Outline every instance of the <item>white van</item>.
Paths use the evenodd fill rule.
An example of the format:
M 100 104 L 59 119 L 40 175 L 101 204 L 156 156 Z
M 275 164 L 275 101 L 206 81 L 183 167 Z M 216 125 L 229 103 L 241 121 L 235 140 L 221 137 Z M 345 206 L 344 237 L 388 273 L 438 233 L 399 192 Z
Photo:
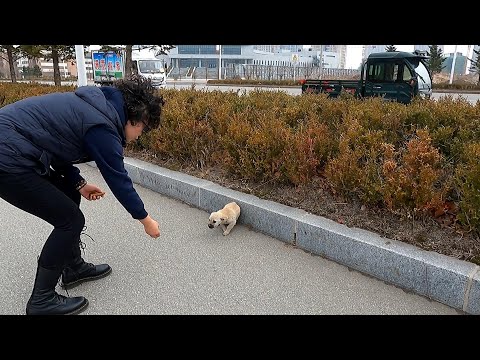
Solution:
M 146 50 L 134 50 L 132 53 L 132 58 L 133 66 L 138 75 L 151 79 L 152 85 L 156 87 L 163 87 L 166 83 L 166 72 L 165 65 L 164 61 L 155 57 L 153 52 L 145 49 Z

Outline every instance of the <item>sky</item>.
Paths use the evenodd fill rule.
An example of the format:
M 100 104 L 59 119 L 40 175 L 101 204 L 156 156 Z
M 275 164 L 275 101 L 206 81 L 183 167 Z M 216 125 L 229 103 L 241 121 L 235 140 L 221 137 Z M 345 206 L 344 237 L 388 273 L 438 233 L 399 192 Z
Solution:
M 356 69 L 360 66 L 362 55 L 362 49 L 363 45 L 347 45 L 346 68 Z M 414 48 L 414 45 L 395 45 L 396 49 L 400 51 L 405 51 L 412 52 Z M 468 55 L 466 53 L 469 45 L 457 45 L 457 51 L 464 55 Z M 455 49 L 455 45 L 444 45 L 444 54 L 453 53 Z

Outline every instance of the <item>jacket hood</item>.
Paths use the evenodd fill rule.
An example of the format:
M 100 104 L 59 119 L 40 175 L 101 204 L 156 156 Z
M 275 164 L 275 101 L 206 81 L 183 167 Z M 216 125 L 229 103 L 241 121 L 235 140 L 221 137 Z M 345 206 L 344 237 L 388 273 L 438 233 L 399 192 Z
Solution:
M 108 86 L 103 86 L 99 88 L 103 93 L 107 101 L 114 107 L 118 114 L 121 122 L 124 127 L 126 125 L 127 115 L 125 103 L 123 96 L 121 91 L 114 87 Z
M 112 88 L 110 92 L 107 91 L 107 96 L 113 97 L 115 104 L 108 100 L 105 93 L 98 86 L 83 86 L 74 91 L 76 95 L 110 119 L 117 129 L 124 143 L 125 138 L 125 132 L 124 128 L 125 124 L 125 114 L 119 114 L 119 110 L 123 109 L 123 105 L 118 105 L 121 100 L 123 103 L 123 98 L 120 91 Z

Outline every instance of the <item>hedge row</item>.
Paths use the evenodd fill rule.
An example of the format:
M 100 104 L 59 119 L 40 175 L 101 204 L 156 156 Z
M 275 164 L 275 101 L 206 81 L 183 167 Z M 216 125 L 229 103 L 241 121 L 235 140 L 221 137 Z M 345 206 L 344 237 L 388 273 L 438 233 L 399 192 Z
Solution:
M 346 94 L 336 99 L 328 99 L 326 95 L 310 94 L 293 96 L 281 91 L 267 91 L 257 90 L 242 93 L 188 89 L 161 89 L 166 102 L 163 112 L 162 126 L 141 137 L 137 145 L 163 157 L 172 157 L 183 164 L 206 168 L 220 164 L 232 176 L 254 181 L 292 185 L 304 184 L 316 177 L 323 177 L 334 192 L 350 199 L 359 199 L 364 203 L 388 208 L 392 211 L 410 216 L 420 212 L 436 217 L 448 213 L 455 216 L 455 221 L 469 230 L 480 232 L 480 113 L 480 101 L 473 105 L 465 99 L 445 96 L 437 100 L 418 99 L 408 105 L 383 101 L 377 97 L 360 101 Z M 55 91 L 70 91 L 70 87 L 59 88 L 21 84 L 0 84 L 0 94 L 8 103 L 23 97 Z

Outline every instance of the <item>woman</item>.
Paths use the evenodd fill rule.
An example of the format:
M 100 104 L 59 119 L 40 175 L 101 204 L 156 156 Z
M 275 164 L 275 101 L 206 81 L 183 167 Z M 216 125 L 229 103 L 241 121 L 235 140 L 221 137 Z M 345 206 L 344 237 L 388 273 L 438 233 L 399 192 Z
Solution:
M 163 100 L 161 96 L 157 96 L 149 80 L 142 78 L 133 78 L 128 80 L 119 80 L 109 87 L 83 86 L 72 92 L 49 94 L 27 98 L 0 108 L 0 197 L 11 204 L 50 223 L 54 228 L 47 239 L 38 258 L 37 270 L 32 293 L 26 307 L 26 314 L 76 314 L 88 307 L 88 300 L 82 296 L 69 298 L 55 292 L 55 287 L 60 277 L 65 288 L 87 280 L 94 280 L 110 274 L 112 268 L 108 264 L 94 265 L 83 260 L 80 250 L 80 236 L 86 220 L 79 207 L 81 198 L 91 201 L 99 199 L 106 193 L 96 185 L 88 183 L 73 164 L 94 161 L 113 194 L 133 218 L 141 222 L 146 233 L 155 239 L 160 236 L 159 223 L 149 216 L 124 167 L 123 150 L 127 143 L 137 140 L 142 133 L 159 126 Z

